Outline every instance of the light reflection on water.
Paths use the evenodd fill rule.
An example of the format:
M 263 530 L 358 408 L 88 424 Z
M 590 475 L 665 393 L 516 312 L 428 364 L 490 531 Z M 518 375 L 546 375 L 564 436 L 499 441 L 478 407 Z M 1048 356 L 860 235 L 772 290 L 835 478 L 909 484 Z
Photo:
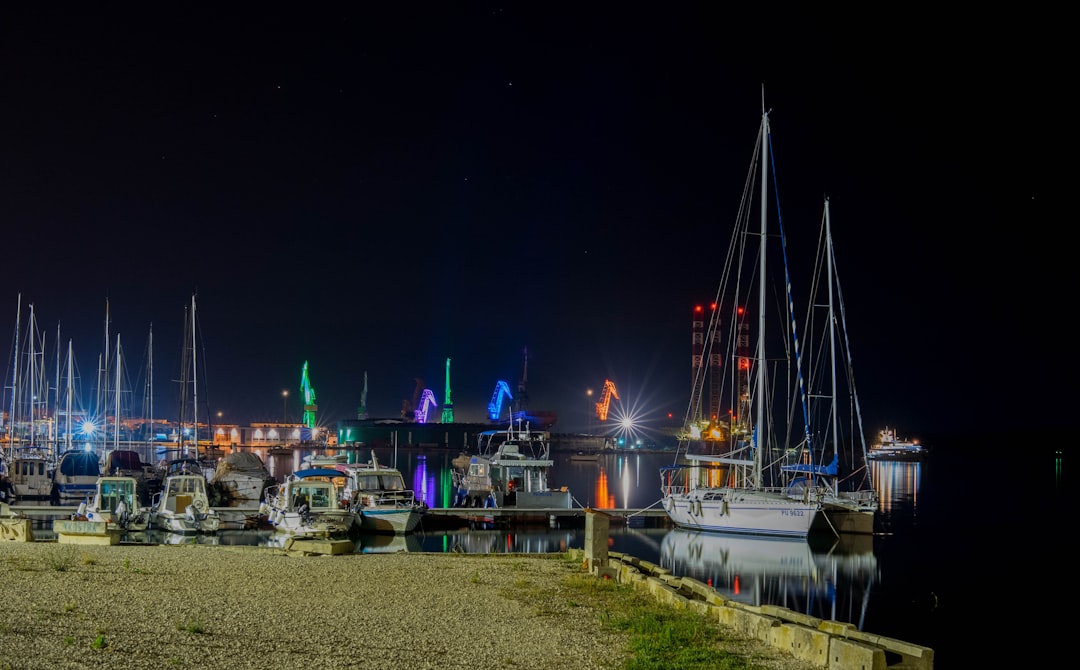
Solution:
M 813 615 L 847 622 L 883 635 L 893 634 L 889 603 L 881 603 L 884 579 L 878 537 L 864 537 L 841 544 L 771 539 L 696 533 L 664 527 L 648 528 L 617 525 L 610 528 L 609 548 L 667 568 L 676 576 L 690 576 L 708 584 L 730 598 L 753 604 L 780 606 Z M 659 469 L 673 461 L 673 453 L 608 453 L 594 460 L 572 459 L 569 454 L 556 453 L 550 479 L 552 487 L 569 486 L 576 506 L 597 508 L 640 509 L 660 506 Z M 584 528 L 525 527 L 510 529 L 445 529 L 421 525 L 417 532 L 408 536 L 364 535 L 355 540 L 355 553 L 431 552 L 440 553 L 554 553 L 584 547 Z M 399 467 L 416 492 L 431 507 L 447 507 L 452 496 L 452 461 L 458 452 L 451 450 L 390 449 L 376 453 L 381 463 Z M 881 500 L 881 526 L 888 535 L 902 532 L 918 504 L 924 463 L 874 462 L 871 469 Z M 223 530 L 212 536 L 187 536 L 154 532 L 125 539 L 132 542 L 283 547 L 287 538 L 270 530 Z M 35 522 L 35 536 L 48 540 L 52 520 Z M 929 643 L 903 634 L 897 637 L 919 644 Z

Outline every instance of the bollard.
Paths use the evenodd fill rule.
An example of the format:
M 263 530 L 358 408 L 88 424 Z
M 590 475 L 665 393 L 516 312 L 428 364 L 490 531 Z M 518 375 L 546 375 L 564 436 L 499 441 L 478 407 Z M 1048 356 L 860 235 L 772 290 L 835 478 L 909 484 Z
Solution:
M 589 571 L 595 573 L 598 569 L 607 566 L 610 519 L 610 515 L 586 507 L 585 550 L 585 561 Z

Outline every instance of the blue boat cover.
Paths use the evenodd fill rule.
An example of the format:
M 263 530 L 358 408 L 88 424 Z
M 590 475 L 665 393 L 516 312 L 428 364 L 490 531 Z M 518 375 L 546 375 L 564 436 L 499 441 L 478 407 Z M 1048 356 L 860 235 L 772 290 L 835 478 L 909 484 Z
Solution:
M 838 455 L 835 453 L 832 462 L 827 466 L 820 466 L 808 464 L 786 465 L 781 467 L 781 470 L 787 472 L 806 472 L 814 474 L 835 476 L 838 472 Z
M 318 477 L 345 477 L 346 475 L 339 470 L 324 468 L 313 468 L 296 471 L 292 474 L 299 478 Z

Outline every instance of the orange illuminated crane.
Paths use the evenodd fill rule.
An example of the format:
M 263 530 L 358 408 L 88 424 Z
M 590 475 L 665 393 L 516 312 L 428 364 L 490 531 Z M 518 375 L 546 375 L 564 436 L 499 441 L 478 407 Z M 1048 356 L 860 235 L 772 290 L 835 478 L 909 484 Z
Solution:
M 614 384 L 611 380 L 605 380 L 604 386 L 602 392 L 600 401 L 596 403 L 596 412 L 597 416 L 600 421 L 606 421 L 608 416 L 610 404 L 612 398 L 619 399 L 618 393 Z

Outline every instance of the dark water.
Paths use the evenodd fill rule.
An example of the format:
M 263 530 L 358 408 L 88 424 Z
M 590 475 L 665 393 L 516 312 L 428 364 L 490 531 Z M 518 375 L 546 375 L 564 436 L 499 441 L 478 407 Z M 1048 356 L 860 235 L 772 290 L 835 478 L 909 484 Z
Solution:
M 933 648 L 936 668 L 947 668 L 978 661 L 1029 663 L 1054 658 L 1063 641 L 1065 618 L 1056 612 L 1070 604 L 1072 566 L 1064 547 L 1075 525 L 1061 451 L 1043 441 L 1031 445 L 1021 466 L 987 450 L 987 443 L 931 443 L 933 454 L 922 463 L 878 462 L 871 465 L 882 504 L 874 536 L 817 537 L 797 541 L 686 532 L 678 529 L 640 527 L 635 523 L 611 528 L 610 549 L 657 563 L 680 575 L 694 576 L 741 603 L 778 605 L 818 617 L 851 623 L 865 631 Z M 671 464 L 671 453 L 606 454 L 595 461 L 575 461 L 567 454 L 556 454 L 551 484 L 569 487 L 577 504 L 595 508 L 646 508 L 660 505 L 659 466 Z M 441 530 L 423 527 L 408 537 L 369 536 L 358 539 L 357 552 L 415 551 L 485 553 L 549 553 L 584 547 L 584 529 L 535 527 L 507 530 Z M 452 494 L 450 472 L 455 451 L 404 449 L 377 451 L 380 462 L 397 465 L 429 507 L 447 507 Z M 167 537 L 156 541 L 272 545 L 283 540 L 265 531 L 223 531 L 213 538 Z

